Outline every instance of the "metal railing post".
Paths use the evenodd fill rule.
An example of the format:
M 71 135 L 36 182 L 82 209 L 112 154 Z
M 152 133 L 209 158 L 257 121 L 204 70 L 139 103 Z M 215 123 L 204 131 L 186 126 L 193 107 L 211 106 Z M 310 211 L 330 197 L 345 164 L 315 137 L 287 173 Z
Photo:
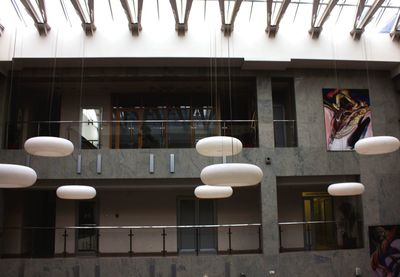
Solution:
M 228 248 L 229 246 L 228 251 L 229 252 L 227 253 L 232 254 L 232 250 L 231 239 L 232 232 L 231 231 L 231 227 L 228 227 Z
M 163 237 L 162 242 L 163 246 L 162 255 L 165 256 L 166 254 L 165 238 L 167 234 L 166 233 L 165 228 L 161 229 L 163 230 L 162 233 L 162 239 Z
M 132 228 L 130 228 L 129 235 L 129 242 L 130 240 L 129 245 L 129 255 L 131 256 L 133 255 L 132 244 L 133 237 L 134 235 L 132 231 Z
M 32 228 L 30 228 L 30 242 L 29 257 L 31 257 L 31 259 L 34 255 L 34 229 Z
M 195 243 L 196 251 L 196 255 L 199 255 L 199 229 L 200 228 L 196 227 L 195 232 Z
M 63 237 L 63 256 L 65 257 L 67 256 L 66 243 L 67 238 L 68 234 L 67 235 L 67 230 L 68 229 L 64 228 Z
M 258 247 L 259 253 L 262 253 L 262 229 L 261 225 L 259 226 L 258 227 L 258 235 L 259 249 Z M 279 228 L 280 230 L 280 225 Z

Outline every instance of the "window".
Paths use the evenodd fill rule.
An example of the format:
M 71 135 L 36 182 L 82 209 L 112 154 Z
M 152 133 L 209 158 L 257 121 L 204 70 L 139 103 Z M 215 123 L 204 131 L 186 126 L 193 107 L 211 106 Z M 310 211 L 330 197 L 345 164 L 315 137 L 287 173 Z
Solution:
M 349 249 L 359 248 L 363 246 L 362 232 L 363 226 L 361 208 L 361 196 L 343 197 L 332 197 L 327 192 L 328 185 L 334 182 L 353 181 L 358 181 L 358 176 L 314 176 L 310 177 L 278 177 L 277 181 L 278 203 L 278 217 L 280 233 L 280 252 L 303 250 L 316 250 Z
M 275 143 L 275 147 L 297 147 L 297 133 L 296 116 L 295 103 L 294 88 L 293 79 L 272 79 L 272 89 L 273 111 L 274 133 Z
M 100 148 L 101 124 L 102 117 L 102 113 L 100 108 L 84 108 L 82 110 L 81 141 L 82 149 L 96 149 Z
M 182 78 L 175 77 L 168 80 L 161 78 L 156 78 L 149 82 L 145 80 L 136 80 L 138 84 L 142 83 L 142 88 L 124 93 L 118 92 L 112 94 L 112 110 L 114 123 L 112 127 L 112 147 L 117 149 L 144 148 L 189 148 L 194 147 L 198 140 L 205 137 L 219 135 L 233 136 L 241 140 L 245 147 L 256 147 L 258 142 L 255 78 L 239 77 L 229 86 L 228 79 L 221 77 L 216 87 L 210 93 L 210 79 L 202 77 Z

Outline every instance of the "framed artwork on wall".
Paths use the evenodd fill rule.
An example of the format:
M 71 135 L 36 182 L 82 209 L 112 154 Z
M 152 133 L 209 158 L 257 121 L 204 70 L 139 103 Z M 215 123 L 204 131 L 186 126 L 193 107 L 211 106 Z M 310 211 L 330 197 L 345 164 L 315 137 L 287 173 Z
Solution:
M 353 150 L 356 142 L 360 139 L 373 136 L 372 128 L 370 104 L 368 89 L 347 89 L 325 88 L 322 90 L 323 96 L 323 100 L 325 124 L 325 129 L 327 148 L 328 151 L 348 151 Z
M 400 225 L 384 225 L 382 226 L 369 226 L 369 239 L 370 245 L 371 267 L 373 272 L 373 276 L 380 277 L 385 277 L 383 276 L 392 277 L 400 277 Z

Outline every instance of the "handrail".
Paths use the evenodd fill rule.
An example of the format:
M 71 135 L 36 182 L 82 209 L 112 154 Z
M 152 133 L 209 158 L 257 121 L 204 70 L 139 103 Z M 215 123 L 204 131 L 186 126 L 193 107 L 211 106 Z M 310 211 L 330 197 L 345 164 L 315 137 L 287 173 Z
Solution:
M 339 223 L 342 221 L 299 221 L 297 222 L 279 222 L 278 225 L 300 225 L 311 224 L 315 224 L 332 223 Z
M 7 124 L 13 123 L 14 124 L 18 123 L 27 124 L 40 124 L 59 123 L 63 124 L 64 123 L 140 123 L 144 122 L 153 123 L 174 123 L 195 122 L 193 123 L 200 122 L 218 122 L 216 123 L 224 122 L 231 123 L 231 122 L 235 123 L 246 122 L 257 122 L 258 120 L 219 120 L 215 119 L 217 120 L 113 120 L 91 121 L 76 121 L 72 120 L 52 121 L 8 121 Z
M 136 226 L 138 225 L 131 226 L 127 225 L 117 226 L 73 226 L 51 227 L 37 227 L 33 226 L 11 227 L 4 227 L 1 229 L 52 229 L 56 230 L 73 229 L 173 229 L 196 228 L 208 228 L 231 227 L 242 227 L 257 226 L 261 226 L 261 223 L 247 223 L 245 224 L 225 224 L 203 225 L 150 225 Z
M 297 121 L 295 120 L 273 120 L 273 122 L 292 122 L 292 123 Z

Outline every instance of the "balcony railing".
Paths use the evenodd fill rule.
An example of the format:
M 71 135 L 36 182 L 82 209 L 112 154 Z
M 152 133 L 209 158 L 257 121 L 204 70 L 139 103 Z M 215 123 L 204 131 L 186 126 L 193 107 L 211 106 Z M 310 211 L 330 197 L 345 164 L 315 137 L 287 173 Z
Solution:
M 363 226 L 362 221 L 356 221 L 352 224 L 351 228 L 342 221 L 309 221 L 305 222 L 279 222 L 280 242 L 280 252 L 299 251 L 324 250 L 347 249 L 363 248 Z
M 216 225 L 142 226 L 77 226 L 55 227 L 4 227 L 0 237 L 3 248 L 1 257 L 5 258 L 16 257 L 34 258 L 45 257 L 66 257 L 78 255 L 115 256 L 166 256 L 191 253 L 197 255 L 204 253 L 227 254 L 262 253 L 262 232 L 260 222 L 250 224 L 220 224 Z M 51 241 L 54 236 L 54 245 L 46 245 L 47 242 Z M 20 253 L 12 245 L 17 247 L 22 245 Z M 22 237 L 21 241 L 13 241 L 9 238 L 16 239 Z
M 197 141 L 205 137 L 219 135 L 224 135 L 233 136 L 241 140 L 244 147 L 258 147 L 257 120 L 112 120 L 110 121 L 45 121 L 23 122 L 9 122 L 6 127 L 5 149 L 18 149 L 22 148 L 25 140 L 31 137 L 38 136 L 57 136 L 71 140 L 77 148 L 88 149 L 129 149 L 152 148 L 190 148 L 194 147 Z

